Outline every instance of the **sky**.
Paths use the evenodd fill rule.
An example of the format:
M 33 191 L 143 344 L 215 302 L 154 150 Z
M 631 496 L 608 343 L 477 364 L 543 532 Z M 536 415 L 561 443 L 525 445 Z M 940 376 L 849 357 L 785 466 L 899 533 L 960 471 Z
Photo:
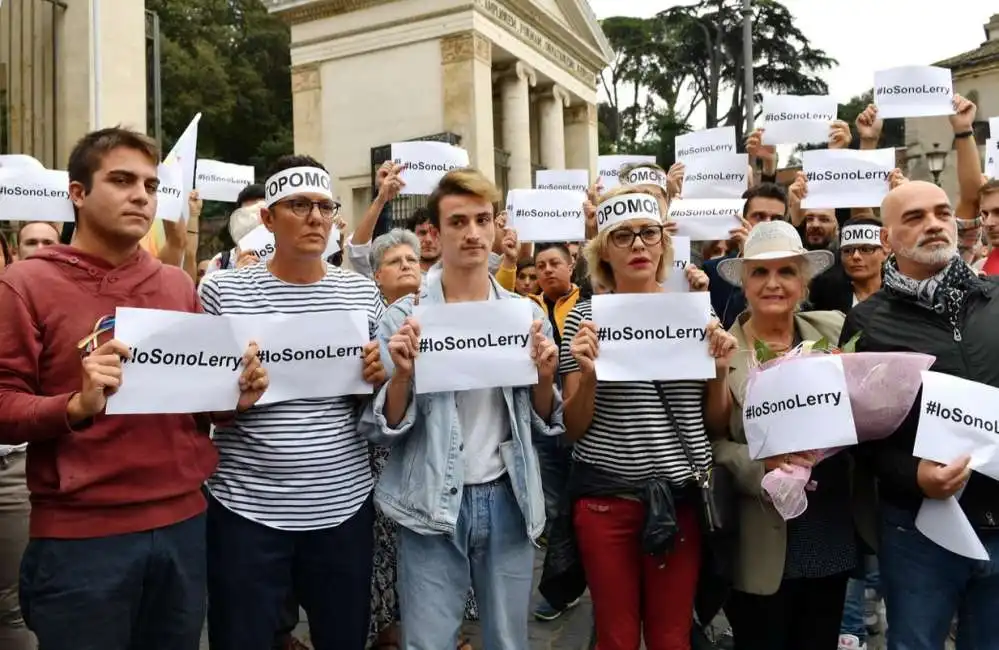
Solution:
M 841 104 L 871 88 L 874 70 L 906 65 L 926 65 L 977 48 L 985 39 L 983 27 L 992 14 L 999 13 L 999 3 L 994 0 L 798 0 L 783 0 L 783 4 L 794 14 L 796 24 L 815 48 L 823 49 L 840 64 L 833 69 L 819 74 L 829 85 L 830 92 Z M 672 6 L 694 4 L 689 1 L 667 0 L 588 0 L 598 18 L 620 15 L 647 17 Z

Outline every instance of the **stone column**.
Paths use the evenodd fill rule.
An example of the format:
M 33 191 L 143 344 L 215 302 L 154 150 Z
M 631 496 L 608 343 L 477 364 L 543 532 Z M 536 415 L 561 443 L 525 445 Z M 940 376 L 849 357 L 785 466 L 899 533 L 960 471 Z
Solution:
M 322 93 L 321 70 L 317 64 L 293 67 L 291 79 L 293 108 L 293 138 L 295 154 L 312 156 L 318 160 L 323 161 L 329 166 L 333 159 L 325 155 L 322 128 Z
M 495 160 L 494 151 L 491 41 L 474 32 L 466 32 L 441 39 L 442 93 L 443 126 L 445 130 L 461 136 L 461 146 L 469 152 L 470 163 L 491 179 L 495 179 Z
M 571 97 L 566 90 L 557 85 L 554 85 L 539 97 L 540 137 L 540 164 L 547 169 L 565 169 L 566 164 L 564 110 L 570 106 Z
M 508 189 L 528 189 L 533 187 L 532 178 L 530 127 L 530 88 L 537 84 L 534 69 L 522 62 L 518 62 L 504 71 L 500 78 L 500 90 L 502 106 L 502 127 L 503 145 L 509 156 Z
M 566 166 L 571 169 L 589 169 L 591 181 L 596 179 L 598 150 L 597 108 L 594 104 L 586 103 L 570 107 L 566 112 L 565 138 L 566 142 Z

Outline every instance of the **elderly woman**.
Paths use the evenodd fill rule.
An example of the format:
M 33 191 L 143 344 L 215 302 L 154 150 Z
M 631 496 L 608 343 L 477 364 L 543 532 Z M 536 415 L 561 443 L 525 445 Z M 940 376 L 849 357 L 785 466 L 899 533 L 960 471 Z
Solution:
M 370 256 L 373 277 L 388 305 L 401 298 L 418 290 L 420 286 L 422 274 L 420 264 L 421 246 L 416 235 L 408 230 L 396 228 L 376 238 L 372 244 Z
M 573 468 L 568 491 L 572 506 L 573 530 L 593 602 L 598 649 L 639 650 L 643 639 L 648 650 L 688 650 L 690 642 L 694 596 L 699 572 L 701 527 L 694 474 L 711 466 L 709 432 L 724 436 L 731 405 L 726 376 L 736 341 L 714 320 L 709 324 L 707 346 L 716 360 L 716 378 L 710 380 L 606 382 L 597 380 L 595 367 L 599 344 L 590 301 L 582 301 L 566 318 L 561 352 L 567 436 L 573 441 Z M 600 198 L 597 236 L 588 243 L 584 253 L 595 283 L 617 293 L 660 293 L 666 274 L 672 267 L 672 246 L 657 202 L 646 200 L 658 196 L 654 190 L 627 186 L 613 190 Z M 646 515 L 658 526 L 671 530 L 672 543 L 650 549 L 643 534 Z M 702 271 L 689 267 L 686 272 L 692 291 L 706 291 L 708 282 Z M 650 502 L 646 495 L 670 493 L 675 506 Z
M 731 330 L 741 351 L 735 356 L 728 379 L 733 401 L 728 438 L 714 443 L 715 462 L 728 469 L 735 475 L 739 492 L 740 538 L 735 560 L 734 591 L 725 607 L 738 650 L 837 650 L 847 578 L 856 565 L 859 553 L 854 513 L 864 514 L 863 507 L 854 508 L 853 491 L 858 495 L 857 503 L 864 503 L 859 475 L 853 476 L 851 455 L 842 452 L 813 467 L 813 490 L 808 493 L 808 508 L 802 516 L 785 522 L 765 496 L 760 484 L 765 472 L 794 465 L 812 467 L 816 454 L 805 452 L 760 460 L 750 459 L 742 418 L 748 375 L 757 342 L 780 354 L 808 340 L 838 341 L 845 317 L 840 311 L 798 312 L 811 278 L 833 265 L 833 254 L 828 251 L 806 251 L 797 230 L 784 220 L 759 223 L 748 235 L 742 257 L 724 259 L 718 267 L 721 277 L 744 290 L 749 309 L 738 317 Z M 866 503 L 873 503 L 872 493 Z

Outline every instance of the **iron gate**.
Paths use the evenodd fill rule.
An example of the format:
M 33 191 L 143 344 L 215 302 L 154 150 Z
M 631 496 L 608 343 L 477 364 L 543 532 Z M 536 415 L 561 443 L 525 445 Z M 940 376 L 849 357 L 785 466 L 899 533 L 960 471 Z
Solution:
M 392 228 L 403 228 L 407 219 L 417 208 L 426 207 L 428 197 L 422 196 L 405 195 L 398 197 L 388 205 L 382 217 L 384 219 L 387 212 L 387 224 L 380 223 L 375 235 L 386 232 Z M 372 196 L 376 196 L 375 177 L 378 170 L 383 163 L 391 158 L 391 144 L 371 148 L 371 178 Z M 459 146 L 462 138 L 456 134 L 448 132 L 436 134 L 412 139 L 412 141 L 434 141 L 445 142 L 454 146 Z

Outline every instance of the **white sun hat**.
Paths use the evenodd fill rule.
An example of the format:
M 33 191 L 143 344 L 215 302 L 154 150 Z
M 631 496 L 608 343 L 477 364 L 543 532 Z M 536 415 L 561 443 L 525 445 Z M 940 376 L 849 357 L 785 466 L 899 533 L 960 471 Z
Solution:
M 718 263 L 718 273 L 728 282 L 736 286 L 742 286 L 742 266 L 745 261 L 762 260 L 772 260 L 802 257 L 810 268 L 812 278 L 834 265 L 834 254 L 827 250 L 808 251 L 804 247 L 799 234 L 795 228 L 786 221 L 768 221 L 756 225 L 750 232 L 745 242 L 743 256 L 735 258 L 726 258 Z

